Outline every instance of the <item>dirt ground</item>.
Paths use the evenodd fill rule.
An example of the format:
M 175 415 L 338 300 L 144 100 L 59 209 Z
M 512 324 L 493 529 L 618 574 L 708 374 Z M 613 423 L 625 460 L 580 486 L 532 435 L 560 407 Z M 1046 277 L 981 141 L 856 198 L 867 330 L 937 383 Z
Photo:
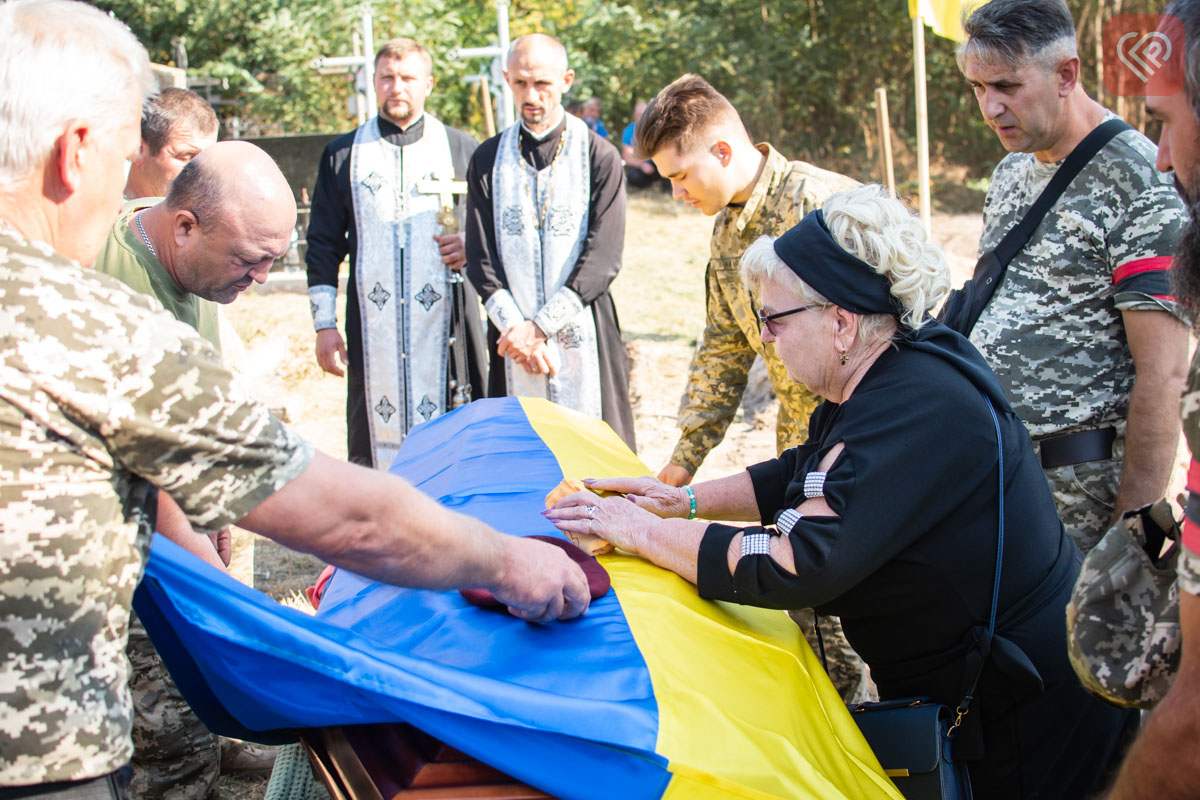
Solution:
M 623 270 L 612 287 L 632 362 L 631 391 L 641 460 L 655 472 L 667 461 L 679 433 L 675 422 L 686 385 L 688 365 L 705 320 L 703 280 L 712 220 L 656 192 L 641 192 L 630 196 Z M 255 393 L 316 446 L 334 456 L 345 457 L 344 380 L 322 373 L 313 356 L 314 337 L 302 272 L 274 274 L 262 292 L 249 292 L 224 310 L 245 344 L 244 377 Z M 707 458 L 696 479 L 717 478 L 774 455 L 774 408 L 739 414 L 723 443 Z M 278 600 L 292 598 L 315 578 L 322 566 L 316 559 L 291 552 L 265 539 L 256 540 L 255 586 Z M 970 273 L 981 225 L 978 214 L 937 214 L 933 221 L 934 237 L 943 244 L 958 283 Z

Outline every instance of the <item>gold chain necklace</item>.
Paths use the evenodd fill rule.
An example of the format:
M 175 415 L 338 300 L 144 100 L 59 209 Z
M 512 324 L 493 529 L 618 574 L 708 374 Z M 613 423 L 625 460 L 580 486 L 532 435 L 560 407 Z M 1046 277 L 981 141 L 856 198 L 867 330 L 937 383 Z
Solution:
M 522 172 L 525 192 L 534 211 L 538 230 L 541 231 L 546 217 L 546 208 L 551 196 L 557 169 L 557 160 L 563 149 L 567 135 L 567 127 L 565 124 L 550 165 L 550 174 L 539 212 L 539 208 L 533 195 L 528 170 L 523 167 L 528 164 L 522 156 L 520 144 L 520 135 L 516 136 L 515 146 L 518 160 L 523 166 Z

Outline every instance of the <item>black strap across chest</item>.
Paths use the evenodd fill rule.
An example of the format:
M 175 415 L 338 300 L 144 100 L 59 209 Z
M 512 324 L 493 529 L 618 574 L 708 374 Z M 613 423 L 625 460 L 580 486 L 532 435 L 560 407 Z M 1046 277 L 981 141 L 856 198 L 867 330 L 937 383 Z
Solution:
M 1072 150 L 1025 215 L 1004 236 L 994 248 L 982 254 L 977 262 L 972 278 L 960 289 L 952 293 L 938 317 L 944 324 L 967 337 L 1005 276 L 1008 264 L 1029 241 L 1045 216 L 1084 167 L 1117 135 L 1132 128 L 1121 119 L 1111 119 L 1097 126 Z

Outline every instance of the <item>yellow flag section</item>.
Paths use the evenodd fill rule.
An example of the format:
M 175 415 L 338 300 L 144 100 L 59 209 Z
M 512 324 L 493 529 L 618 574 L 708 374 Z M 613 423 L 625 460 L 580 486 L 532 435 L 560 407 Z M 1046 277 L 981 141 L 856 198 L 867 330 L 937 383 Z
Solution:
M 964 11 L 969 12 L 984 4 L 985 0 L 908 0 L 908 5 L 910 18 L 921 17 L 925 23 L 930 26 L 937 35 L 960 42 L 965 41 L 966 37 L 961 24 Z
M 814 800 L 887 798 L 901 800 L 901 795 L 884 773 L 796 625 L 783 612 L 702 600 L 693 585 L 637 557 L 614 553 L 601 558 L 648 669 L 660 715 L 656 752 L 668 760 L 672 779 L 663 797 L 675 800 L 707 800 L 711 798 L 810 798 Z M 640 476 L 650 472 L 606 424 L 540 399 L 521 398 L 528 421 L 555 456 L 565 478 Z M 729 663 L 741 665 L 730 675 Z

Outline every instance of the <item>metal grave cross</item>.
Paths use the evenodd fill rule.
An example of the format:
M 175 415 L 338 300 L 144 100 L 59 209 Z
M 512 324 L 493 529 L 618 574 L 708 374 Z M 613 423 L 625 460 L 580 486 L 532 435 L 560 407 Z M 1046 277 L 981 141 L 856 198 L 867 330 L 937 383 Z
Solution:
M 453 212 L 454 201 L 453 196 L 467 193 L 467 182 L 444 178 L 427 180 L 419 181 L 417 185 L 417 192 L 423 194 L 438 194 L 440 201 L 440 211 L 437 218 L 444 234 L 456 233 L 458 229 L 458 224 Z
M 467 377 L 466 331 L 465 326 L 466 312 L 464 279 L 461 270 L 450 270 L 447 277 L 455 310 L 449 344 L 454 362 L 457 378 L 449 381 L 453 392 L 451 406 L 457 408 L 471 401 L 472 388 Z M 458 224 L 453 207 L 455 194 L 466 194 L 467 182 L 443 177 L 418 181 L 416 191 L 421 194 L 435 194 L 439 196 L 441 210 L 436 218 L 444 235 L 458 233 Z

